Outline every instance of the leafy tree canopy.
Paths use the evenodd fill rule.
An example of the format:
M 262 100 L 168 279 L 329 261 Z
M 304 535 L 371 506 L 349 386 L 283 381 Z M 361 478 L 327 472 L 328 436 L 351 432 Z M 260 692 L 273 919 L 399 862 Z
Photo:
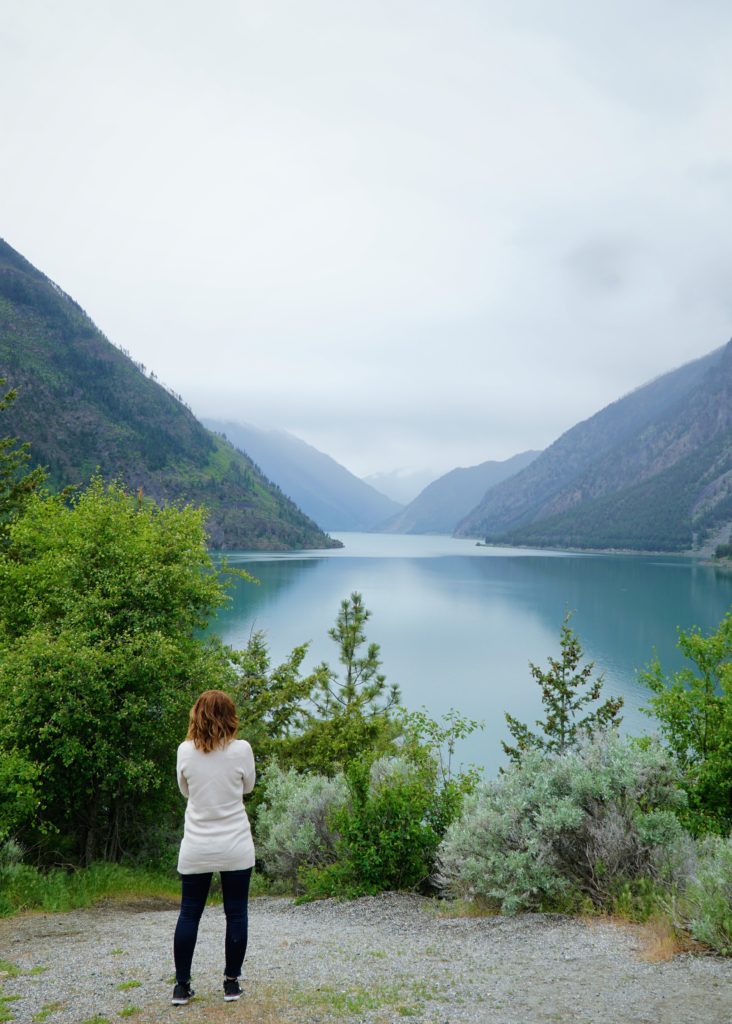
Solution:
M 640 676 L 652 692 L 649 713 L 654 714 L 659 723 L 662 736 L 675 756 L 684 774 L 684 782 L 689 798 L 688 823 L 693 830 L 727 832 L 732 824 L 732 611 L 722 621 L 716 631 L 705 636 L 698 628 L 679 633 L 678 647 L 691 664 L 667 677 L 657 657 Z
M 37 492 L 28 498 L 24 514 L 10 526 L 8 549 L 0 554 L 0 753 L 18 767 L 14 784 L 29 804 L 28 789 L 37 773 L 35 793 L 40 805 L 24 834 L 47 851 L 48 857 L 87 862 L 101 856 L 112 859 L 143 844 L 147 829 L 176 798 L 172 785 L 176 747 L 186 730 L 187 712 L 198 693 L 207 688 L 226 685 L 230 675 L 228 658 L 220 643 L 195 636 L 225 595 L 207 555 L 202 512 L 189 508 L 160 508 L 129 496 L 120 486 L 96 480 L 70 499 Z

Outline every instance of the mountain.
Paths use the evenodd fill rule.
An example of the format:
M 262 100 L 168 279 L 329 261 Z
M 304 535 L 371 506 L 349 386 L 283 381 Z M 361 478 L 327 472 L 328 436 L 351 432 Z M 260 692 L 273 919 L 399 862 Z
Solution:
M 405 505 L 412 501 L 426 486 L 436 478 L 434 472 L 427 470 L 414 470 L 398 469 L 393 471 L 373 473 L 363 478 L 365 482 L 401 505 Z
M 248 453 L 270 479 L 316 522 L 325 530 L 370 531 L 402 507 L 354 475 L 332 458 L 293 435 L 284 431 L 264 430 L 248 424 L 204 419 L 205 426 L 225 436 L 235 445 Z
M 467 468 L 456 468 L 429 484 L 410 504 L 382 526 L 384 532 L 413 534 L 430 533 L 452 533 L 457 523 L 473 509 L 490 488 L 520 471 L 534 460 L 540 453 L 536 451 L 528 451 L 503 461 L 487 461 L 479 465 Z
M 732 520 L 732 341 L 724 347 L 660 377 L 619 400 L 565 433 L 525 470 L 489 491 L 482 502 L 458 525 L 457 535 L 483 537 L 492 542 L 565 547 L 679 551 L 703 547 Z
M 211 544 L 218 548 L 276 549 L 332 547 L 336 544 L 265 478 L 248 457 L 208 431 L 182 402 L 134 363 L 128 355 L 111 344 L 75 301 L 6 243 L 0 239 L 0 376 L 19 393 L 16 401 L 3 415 L 1 430 L 31 442 L 34 462 L 47 466 L 51 487 L 85 483 L 97 469 L 104 477 L 116 477 L 160 503 L 180 501 L 206 505 L 210 512 L 207 526 Z

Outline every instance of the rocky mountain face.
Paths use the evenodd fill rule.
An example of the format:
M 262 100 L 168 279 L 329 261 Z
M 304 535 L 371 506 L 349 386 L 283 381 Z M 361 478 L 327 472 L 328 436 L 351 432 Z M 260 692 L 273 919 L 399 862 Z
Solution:
M 700 548 L 732 521 L 732 341 L 726 346 L 667 374 L 629 394 L 565 433 L 525 470 L 491 490 L 457 528 L 458 535 L 482 537 L 491 542 L 565 547 L 679 551 Z
M 529 464 L 540 454 L 536 451 L 526 451 L 503 461 L 488 461 L 473 467 L 454 469 L 431 483 L 406 507 L 380 527 L 385 532 L 413 534 L 436 533 L 452 533 L 456 526 L 485 495 L 490 488 L 517 473 Z
M 248 456 L 209 432 L 183 403 L 134 363 L 128 355 L 110 343 L 75 301 L 7 244 L 0 239 L 0 376 L 19 393 L 16 401 L 4 415 L 0 431 L 31 442 L 34 462 L 47 467 L 51 487 L 85 484 L 97 470 L 106 478 L 115 478 L 161 503 L 182 501 L 205 505 L 209 510 L 208 528 L 212 547 L 273 549 L 333 547 L 334 542 L 263 476 Z
M 370 531 L 402 507 L 357 477 L 331 457 L 288 432 L 276 430 L 264 430 L 248 424 L 229 421 L 204 419 L 204 423 L 211 429 L 223 435 L 239 448 L 247 452 L 269 478 L 324 530 Z

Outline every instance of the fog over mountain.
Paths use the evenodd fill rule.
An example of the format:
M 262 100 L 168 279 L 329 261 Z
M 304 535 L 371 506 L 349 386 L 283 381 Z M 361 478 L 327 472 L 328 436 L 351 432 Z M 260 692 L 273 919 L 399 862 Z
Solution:
M 373 473 L 363 478 L 369 484 L 395 501 L 403 505 L 410 502 L 430 483 L 435 479 L 436 475 L 432 470 L 421 471 L 417 470 L 395 469 L 397 470 Z
M 503 461 L 489 460 L 475 467 L 456 468 L 431 483 L 405 508 L 396 514 L 381 527 L 385 532 L 414 534 L 431 533 L 452 533 L 458 524 L 494 486 L 514 475 L 531 463 L 540 453 L 530 450 Z
M 458 525 L 457 535 L 485 537 L 490 542 L 563 547 L 675 551 L 709 549 L 722 538 L 726 542 L 732 525 L 732 340 L 726 346 L 666 374 L 628 394 L 566 432 L 523 471 L 488 491 L 481 503 Z
M 32 462 L 47 468 L 49 486 L 56 489 L 86 485 L 94 472 L 118 481 L 162 505 L 177 502 L 207 506 L 207 532 L 212 546 L 224 548 L 281 550 L 338 546 L 321 529 L 259 471 L 250 458 L 204 428 L 179 396 L 171 393 L 105 337 L 77 302 L 0 238 L 0 375 L 7 388 L 17 389 L 17 399 L 2 413 L 2 432 L 29 442 Z
M 249 455 L 269 478 L 324 530 L 353 531 L 367 531 L 373 529 L 398 510 L 400 505 L 355 476 L 329 456 L 287 432 L 261 429 L 250 424 L 206 419 L 204 423 L 211 429 L 226 436 L 230 442 Z
M 288 430 L 362 477 L 407 467 L 440 473 L 487 458 L 505 459 L 520 451 L 540 448 L 641 382 L 702 355 L 729 337 L 732 317 L 729 295 L 732 72 L 732 5 L 723 2 L 522 0 L 342 4 L 336 0 L 151 4 L 26 0 L 4 5 L 0 47 L 3 140 L 0 176 L 5 236 L 68 293 L 80 297 L 94 321 L 203 415 Z

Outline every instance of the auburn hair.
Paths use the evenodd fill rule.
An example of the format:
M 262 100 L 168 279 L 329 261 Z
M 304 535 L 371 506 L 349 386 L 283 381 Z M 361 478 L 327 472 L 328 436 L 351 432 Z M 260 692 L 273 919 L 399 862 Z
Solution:
M 222 690 L 207 690 L 200 695 L 190 712 L 187 738 L 193 741 L 196 748 L 206 752 L 225 746 L 236 736 L 238 725 L 238 718 L 233 700 Z

